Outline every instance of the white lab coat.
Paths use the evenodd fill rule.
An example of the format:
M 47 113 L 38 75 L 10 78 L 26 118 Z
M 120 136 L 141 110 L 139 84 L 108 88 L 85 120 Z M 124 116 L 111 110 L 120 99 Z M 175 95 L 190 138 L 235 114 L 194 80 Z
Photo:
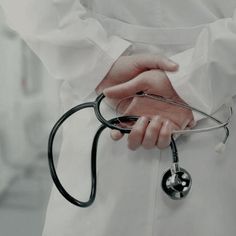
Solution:
M 10 26 L 18 32 L 39 57 L 54 77 L 65 80 L 62 89 L 62 99 L 65 109 L 83 101 L 93 99 L 95 87 L 104 77 L 114 62 L 121 54 L 148 53 L 161 53 L 172 57 L 180 66 L 179 72 L 167 74 L 175 89 L 186 102 L 209 113 L 213 113 L 225 102 L 236 94 L 236 16 L 233 12 L 236 7 L 236 1 L 230 0 L 226 2 L 219 0 L 154 0 L 95 0 L 91 1 L 81 0 L 23 0 L 19 1 L 7 0 L 0 0 L 5 11 Z M 170 200 L 163 193 L 160 186 L 161 178 L 164 171 L 169 168 L 171 160 L 169 149 L 161 151 L 156 149 L 147 151 L 141 148 L 134 152 L 127 150 L 125 139 L 116 143 L 111 140 L 107 130 L 101 137 L 98 153 L 98 186 L 96 202 L 89 208 L 83 209 L 75 207 L 62 198 L 56 189 L 52 189 L 43 236 L 73 236 L 77 235 L 90 236 L 171 236 L 175 235 L 208 236 L 236 235 L 236 176 L 235 171 L 236 161 L 234 150 L 236 135 L 236 116 L 232 120 L 230 139 L 225 152 L 221 155 L 214 152 L 214 145 L 221 141 L 223 131 L 219 131 L 178 138 L 180 164 L 192 174 L 193 186 L 190 194 L 186 199 L 179 201 Z M 92 137 L 99 124 L 90 110 L 73 117 L 65 125 L 63 131 L 63 140 L 58 167 L 61 179 L 69 192 L 83 200 L 88 199 L 90 187 L 90 171 L 89 162 Z M 208 125 L 211 123 L 205 120 L 200 123 Z M 106 107 L 106 113 L 112 113 L 110 108 Z

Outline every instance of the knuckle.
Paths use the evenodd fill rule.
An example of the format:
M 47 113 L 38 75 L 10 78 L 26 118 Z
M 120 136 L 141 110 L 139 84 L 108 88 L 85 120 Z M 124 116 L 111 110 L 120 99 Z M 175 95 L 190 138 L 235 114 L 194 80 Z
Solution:
M 154 133 L 148 132 L 145 134 L 145 137 L 142 143 L 142 146 L 146 149 L 150 149 L 154 147 L 155 145 L 156 140 L 156 136 L 154 135 L 152 134 Z
M 161 131 L 160 135 L 163 140 L 164 140 L 168 139 L 171 133 L 169 132 L 171 131 L 164 130 L 166 131 Z
M 151 129 L 149 128 L 150 129 L 146 130 L 145 136 L 145 140 L 151 140 L 153 136 L 152 134 L 153 134 Z
M 132 128 L 134 129 L 131 131 L 133 131 L 131 135 L 130 136 L 131 139 L 134 135 L 137 139 L 137 137 L 141 137 L 143 134 L 143 129 L 140 127 L 136 128 Z
M 161 123 L 157 121 L 150 124 L 150 131 L 153 133 L 158 132 L 159 129 L 161 124 Z
M 129 135 L 127 140 L 128 144 L 128 148 L 132 150 L 137 150 L 135 149 L 139 146 L 139 142 L 140 138 L 138 137 L 133 135 Z
M 139 83 L 142 85 L 146 84 L 146 81 L 149 77 L 148 72 L 146 71 L 144 72 L 143 73 L 139 75 Z
M 158 114 L 154 116 L 153 119 L 155 122 L 161 121 L 162 118 L 160 114 L 159 116 Z

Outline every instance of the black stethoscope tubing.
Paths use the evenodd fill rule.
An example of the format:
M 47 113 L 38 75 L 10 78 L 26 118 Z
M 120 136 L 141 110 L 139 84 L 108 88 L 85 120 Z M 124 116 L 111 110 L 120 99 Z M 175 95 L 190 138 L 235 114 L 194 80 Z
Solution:
M 56 123 L 52 129 L 49 136 L 48 145 L 48 160 L 50 172 L 52 178 L 55 185 L 59 191 L 64 197 L 66 199 L 71 203 L 77 206 L 85 208 L 91 205 L 94 201 L 96 196 L 97 180 L 97 173 L 96 169 L 97 159 L 97 147 L 99 139 L 101 134 L 105 128 L 115 129 L 120 131 L 123 133 L 130 133 L 131 129 L 129 128 L 124 128 L 114 125 L 121 123 L 119 122 L 135 121 L 140 117 L 136 116 L 125 116 L 114 118 L 108 121 L 101 115 L 100 108 L 101 101 L 106 97 L 103 93 L 96 98 L 95 102 L 89 102 L 78 105 L 72 108 L 62 115 L 60 119 Z M 58 130 L 61 126 L 70 116 L 79 111 L 86 108 L 93 108 L 97 118 L 102 124 L 97 131 L 94 137 L 92 145 L 91 154 L 91 190 L 89 200 L 84 202 L 77 199 L 68 193 L 61 183 L 58 177 L 55 166 L 54 162 L 53 151 L 53 145 L 55 136 Z M 173 137 L 171 137 L 171 141 L 170 146 L 172 151 L 173 161 L 174 163 L 178 163 L 178 157 L 177 148 Z

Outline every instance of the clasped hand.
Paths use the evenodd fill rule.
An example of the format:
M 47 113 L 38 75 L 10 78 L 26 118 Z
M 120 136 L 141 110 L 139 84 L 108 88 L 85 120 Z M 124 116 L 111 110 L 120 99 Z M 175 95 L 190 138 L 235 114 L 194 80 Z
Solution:
M 135 55 L 131 56 L 122 56 L 115 62 L 105 78 L 98 86 L 96 90 L 99 93 L 103 91 L 105 95 L 109 98 L 114 107 L 118 104 L 120 100 L 133 95 L 140 91 L 144 91 L 150 94 L 157 94 L 175 101 L 184 103 L 173 88 L 165 72 L 166 71 L 173 71 L 177 70 L 178 66 L 167 58 L 156 55 Z M 171 140 L 172 131 L 194 126 L 194 121 L 192 113 L 190 110 L 179 107 L 173 105 L 142 97 L 135 97 L 118 108 L 122 115 L 135 115 L 140 116 L 136 123 L 132 126 L 132 130 L 128 136 L 128 146 L 131 150 L 135 150 L 139 147 L 142 146 L 147 149 L 157 147 L 161 149 L 167 147 Z M 115 141 L 120 139 L 124 136 L 119 131 L 112 130 L 111 136 Z

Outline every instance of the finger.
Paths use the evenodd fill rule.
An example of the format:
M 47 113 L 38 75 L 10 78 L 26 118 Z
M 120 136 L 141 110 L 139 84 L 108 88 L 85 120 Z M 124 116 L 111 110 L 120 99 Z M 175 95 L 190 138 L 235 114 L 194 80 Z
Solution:
M 118 130 L 111 130 L 110 135 L 113 140 L 116 141 L 120 140 L 124 135 L 125 134 L 123 134 Z
M 147 84 L 144 77 L 145 77 L 145 72 L 144 72 L 133 79 L 121 84 L 104 89 L 103 94 L 104 92 L 104 95 L 110 98 L 122 99 L 122 98 L 135 95 L 137 92 L 146 90 L 147 88 Z
M 137 68 L 141 70 L 157 69 L 161 69 L 167 71 L 176 71 L 178 68 L 178 64 L 173 61 L 162 55 L 154 55 L 148 54 L 150 55 L 139 55 L 136 60 L 135 63 Z
M 143 147 L 147 149 L 150 149 L 156 146 L 157 141 L 159 136 L 159 133 L 161 129 L 163 122 L 163 121 L 160 116 L 156 116 L 154 117 L 153 117 L 148 126 L 146 130 L 145 135 L 142 142 Z
M 192 120 L 188 125 L 189 128 L 192 128 L 196 126 L 197 122 L 194 120 Z
M 129 149 L 134 150 L 135 150 L 140 146 L 141 146 L 144 135 L 149 122 L 149 119 L 145 117 L 140 117 L 135 124 L 132 129 L 129 135 L 128 136 L 128 145 Z
M 170 144 L 171 140 L 171 135 L 174 129 L 175 131 L 176 127 L 168 120 L 164 122 L 161 129 L 159 133 L 159 135 L 157 143 L 157 147 L 161 149 L 165 148 Z

